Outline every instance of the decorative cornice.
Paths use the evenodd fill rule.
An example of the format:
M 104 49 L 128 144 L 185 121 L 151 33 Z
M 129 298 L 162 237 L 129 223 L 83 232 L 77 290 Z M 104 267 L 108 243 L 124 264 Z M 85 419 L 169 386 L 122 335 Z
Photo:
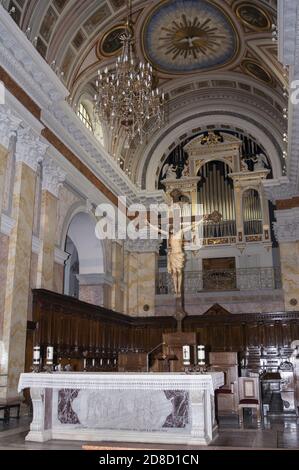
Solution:
M 23 162 L 35 171 L 37 170 L 38 165 L 43 159 L 44 155 L 48 149 L 48 145 L 44 144 L 37 135 L 34 134 L 30 128 L 18 129 L 17 133 L 16 152 L 15 154 L 16 158 L 16 162 Z
M 288 177 L 282 177 L 275 180 L 263 180 L 262 182 L 265 194 L 268 199 L 275 204 L 278 200 L 287 200 L 292 198 L 296 195 L 297 191 L 296 190 L 295 185 L 290 182 Z
M 56 197 L 58 198 L 59 194 L 59 189 L 62 185 L 66 177 L 66 173 L 51 159 L 48 157 L 43 160 L 43 166 L 42 189 L 48 191 Z
M 137 192 L 137 188 L 132 182 L 124 173 L 117 164 L 101 145 L 90 131 L 86 129 L 69 105 L 65 103 L 53 107 L 49 111 L 42 114 L 43 120 L 46 124 L 55 134 L 62 141 L 76 154 L 80 154 L 80 159 L 91 168 L 93 172 L 100 180 L 105 173 L 106 183 L 111 191 L 118 196 L 126 196 L 129 204 L 133 203 L 136 197 Z
M 279 211 L 275 211 L 276 220 L 273 224 L 274 231 L 276 238 L 279 243 L 283 243 L 294 242 L 299 241 L 299 208 L 295 208 L 287 210 Z
M 0 143 L 4 148 L 8 149 L 9 145 L 10 137 L 15 134 L 21 124 L 21 120 L 17 118 L 12 114 L 11 110 L 4 105 L 0 105 Z
M 63 265 L 63 267 L 65 263 L 69 257 L 70 256 L 69 253 L 65 252 L 65 251 L 60 249 L 60 248 L 55 247 L 54 258 L 54 262 L 60 265 Z
M 150 210 L 150 206 L 154 205 L 154 206 L 163 204 L 167 204 L 167 197 L 164 191 L 159 190 L 151 192 L 149 191 L 142 190 L 137 193 L 137 195 L 135 201 L 135 203 L 141 204 L 145 206 L 147 210 Z
M 23 32 L 17 27 L 12 18 L 4 8 L 0 4 L 0 60 L 1 64 L 4 68 L 23 89 L 37 102 L 47 109 L 53 103 L 64 99 L 70 94 L 64 86 L 54 72 L 44 60 L 38 52 L 32 45 Z

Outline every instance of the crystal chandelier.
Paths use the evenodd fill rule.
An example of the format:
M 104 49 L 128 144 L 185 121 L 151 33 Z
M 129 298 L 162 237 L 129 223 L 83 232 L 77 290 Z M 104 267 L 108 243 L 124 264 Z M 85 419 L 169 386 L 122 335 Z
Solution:
M 114 134 L 119 133 L 120 129 L 124 128 L 129 142 L 137 136 L 142 144 L 145 135 L 149 132 L 150 128 L 159 128 L 163 125 L 165 117 L 165 98 L 164 93 L 160 94 L 159 89 L 154 89 L 153 81 L 153 71 L 152 66 L 148 63 L 139 62 L 135 54 L 133 29 L 131 19 L 131 0 L 128 3 L 128 16 L 125 31 L 120 37 L 122 44 L 122 51 L 115 64 L 113 71 L 108 70 L 107 66 L 103 71 L 98 70 L 98 76 L 96 82 L 97 93 L 94 98 L 94 108 L 96 117 L 107 125 Z M 154 124 L 149 125 L 150 118 L 154 118 Z

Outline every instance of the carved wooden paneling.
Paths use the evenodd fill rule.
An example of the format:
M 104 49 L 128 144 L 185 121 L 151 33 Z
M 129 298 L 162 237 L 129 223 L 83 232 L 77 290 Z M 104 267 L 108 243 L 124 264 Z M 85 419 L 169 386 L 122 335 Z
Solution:
M 44 355 L 47 345 L 53 345 L 57 357 L 78 359 L 83 357 L 84 351 L 88 358 L 99 358 L 104 356 L 109 359 L 110 364 L 115 355 L 128 351 L 148 352 L 162 341 L 163 333 L 170 333 L 176 330 L 176 320 L 172 317 L 132 317 L 117 313 L 110 310 L 85 303 L 73 298 L 43 290 L 35 289 L 33 293 L 33 319 L 35 326 L 34 338 L 28 334 L 26 358 L 27 369 L 30 362 L 33 343 L 40 345 Z M 203 344 L 208 351 L 245 351 L 246 347 L 255 346 L 289 346 L 293 340 L 299 339 L 299 312 L 285 312 L 246 314 L 231 314 L 219 305 L 214 305 L 206 314 L 198 316 L 187 316 L 183 322 L 183 331 L 196 333 L 198 344 Z

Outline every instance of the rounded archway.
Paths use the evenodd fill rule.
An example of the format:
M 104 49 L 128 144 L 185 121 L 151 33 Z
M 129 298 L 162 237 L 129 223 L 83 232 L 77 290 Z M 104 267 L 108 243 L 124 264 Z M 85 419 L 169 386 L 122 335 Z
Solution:
M 65 251 L 70 255 L 65 265 L 64 288 L 64 294 L 82 298 L 82 285 L 87 286 L 94 286 L 99 285 L 101 278 L 106 270 L 104 249 L 101 241 L 97 238 L 95 233 L 96 221 L 90 214 L 83 212 L 78 212 L 72 219 L 67 230 L 65 246 Z M 90 299 L 91 303 L 94 300 Z

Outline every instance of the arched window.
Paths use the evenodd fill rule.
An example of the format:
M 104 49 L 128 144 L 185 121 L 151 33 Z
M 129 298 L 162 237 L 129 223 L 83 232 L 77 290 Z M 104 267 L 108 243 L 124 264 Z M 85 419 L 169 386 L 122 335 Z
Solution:
M 81 102 L 77 111 L 77 115 L 78 115 L 80 119 L 87 128 L 91 131 L 93 131 L 93 128 L 91 119 L 89 114 L 85 106 L 84 106 Z
M 243 209 L 244 231 L 245 235 L 250 235 L 261 234 L 263 233 L 262 220 L 262 213 L 260 199 L 258 191 L 251 189 L 247 189 L 243 195 Z

